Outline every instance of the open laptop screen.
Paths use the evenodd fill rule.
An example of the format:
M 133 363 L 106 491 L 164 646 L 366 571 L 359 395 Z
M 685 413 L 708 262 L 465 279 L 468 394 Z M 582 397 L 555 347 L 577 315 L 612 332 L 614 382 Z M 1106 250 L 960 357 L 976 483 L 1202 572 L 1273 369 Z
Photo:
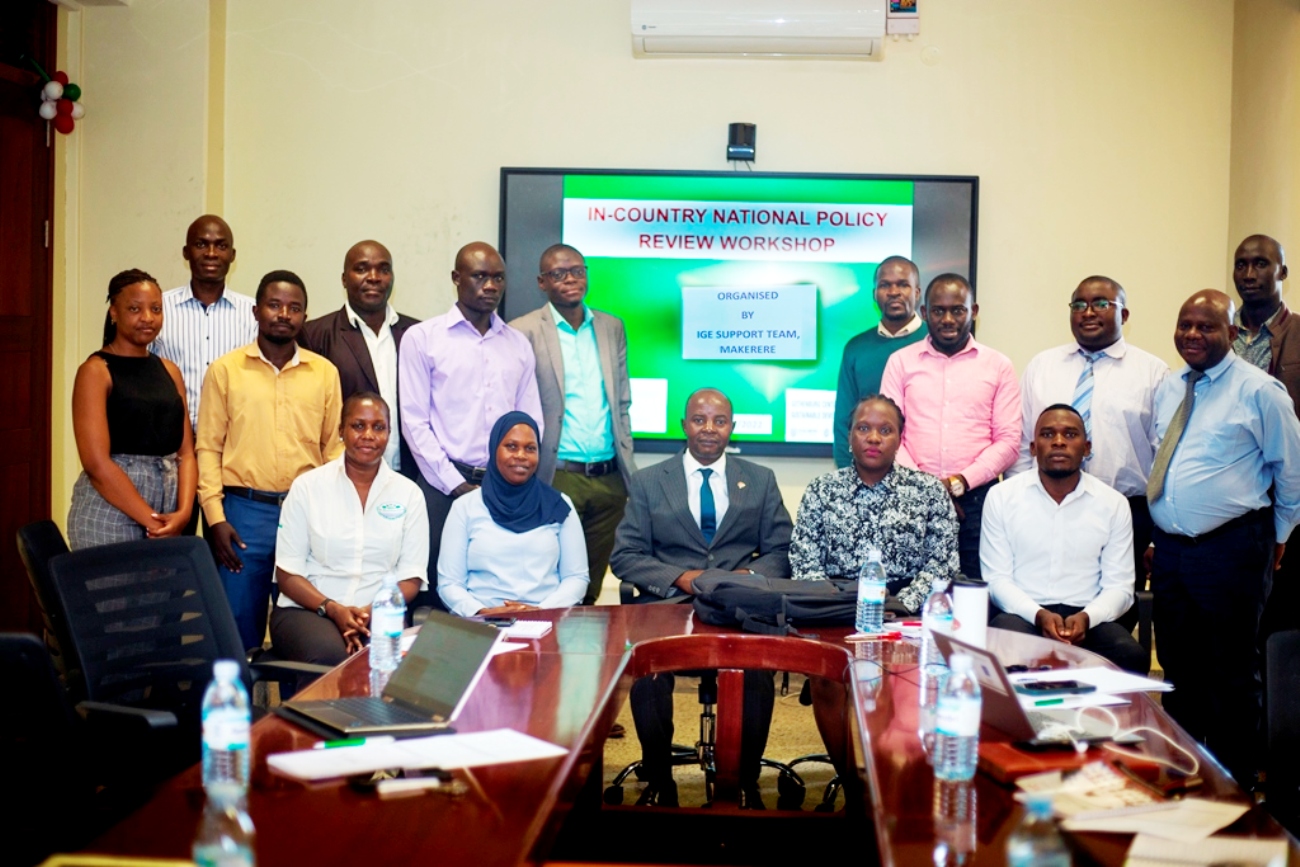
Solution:
M 496 627 L 480 622 L 467 620 L 439 612 L 431 612 L 405 659 L 394 673 L 384 691 L 384 696 L 416 706 L 442 719 L 452 720 L 482 672 L 486 670 L 485 660 L 501 633 Z

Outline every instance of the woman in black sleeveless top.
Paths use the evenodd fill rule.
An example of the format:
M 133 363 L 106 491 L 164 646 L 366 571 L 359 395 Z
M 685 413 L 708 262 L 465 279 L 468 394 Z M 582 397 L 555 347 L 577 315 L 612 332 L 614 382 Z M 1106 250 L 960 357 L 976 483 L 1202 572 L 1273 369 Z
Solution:
M 179 535 L 189 520 L 196 491 L 197 471 L 183 381 L 176 365 L 147 351 L 163 325 L 162 293 L 156 281 L 144 271 L 132 270 L 117 274 L 110 283 L 103 349 L 93 354 L 77 371 L 73 394 L 73 423 L 78 452 L 84 469 L 74 486 L 68 521 L 69 544 L 72 550 L 130 540 Z

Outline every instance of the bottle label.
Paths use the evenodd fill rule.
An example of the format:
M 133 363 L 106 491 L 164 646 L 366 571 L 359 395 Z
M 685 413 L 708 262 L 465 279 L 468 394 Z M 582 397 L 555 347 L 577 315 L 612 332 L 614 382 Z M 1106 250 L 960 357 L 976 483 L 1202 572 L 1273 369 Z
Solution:
M 951 634 L 953 629 L 953 616 L 950 611 L 945 614 L 932 614 L 923 616 L 923 627 L 931 633 L 939 632 L 945 634 Z
M 215 708 L 205 713 L 203 721 L 203 743 L 211 750 L 235 750 L 246 749 L 249 744 L 249 717 L 247 712 L 236 708 Z
M 959 696 L 940 696 L 937 707 L 936 718 L 936 729 L 938 733 L 948 736 L 957 737 L 977 736 L 979 732 L 981 709 L 981 702 Z
M 859 585 L 859 591 L 858 598 L 859 602 L 864 602 L 872 604 L 884 604 L 887 594 L 887 585 L 882 583 L 870 582 L 862 581 Z
M 390 610 L 386 611 L 372 609 L 370 626 L 372 635 L 376 637 L 386 637 L 392 639 L 400 639 L 404 626 L 404 612 L 400 610 Z

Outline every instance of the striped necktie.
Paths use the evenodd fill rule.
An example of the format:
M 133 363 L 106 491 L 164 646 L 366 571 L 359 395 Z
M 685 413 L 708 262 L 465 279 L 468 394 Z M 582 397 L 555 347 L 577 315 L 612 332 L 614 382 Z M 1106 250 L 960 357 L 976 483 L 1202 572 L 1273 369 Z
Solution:
M 1193 408 L 1195 396 L 1194 388 L 1197 381 L 1204 377 L 1204 371 L 1190 370 L 1188 374 L 1184 399 L 1175 413 L 1157 451 L 1147 488 L 1148 502 L 1154 504 L 1164 491 L 1164 483 L 1173 454 L 1180 441 Z
M 1106 354 L 1104 350 L 1092 352 L 1080 348 L 1079 352 L 1085 360 L 1085 366 L 1077 381 L 1071 404 L 1078 411 L 1084 422 L 1086 436 L 1091 442 L 1091 405 L 1095 382 L 1094 369 L 1095 362 Z

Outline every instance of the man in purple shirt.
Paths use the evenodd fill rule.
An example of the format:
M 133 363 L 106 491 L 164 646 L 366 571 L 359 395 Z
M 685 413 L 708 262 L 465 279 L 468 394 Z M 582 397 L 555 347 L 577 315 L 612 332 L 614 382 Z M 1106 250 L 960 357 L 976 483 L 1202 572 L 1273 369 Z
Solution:
M 959 521 L 958 549 L 963 575 L 980 578 L 979 548 L 983 503 L 990 487 L 1017 458 L 1021 432 L 1020 390 L 1013 366 L 1006 356 L 975 341 L 971 333 L 978 311 L 969 282 L 958 274 L 942 274 L 930 281 L 920 313 L 929 326 L 929 338 L 896 351 L 886 364 L 880 391 L 898 402 L 907 421 L 897 459 L 901 464 L 939 476 L 953 498 Z
M 457 254 L 451 277 L 458 299 L 448 312 L 409 328 L 399 349 L 399 387 L 402 433 L 419 469 L 416 481 L 426 497 L 430 528 L 429 591 L 414 603 L 441 606 L 434 587 L 442 530 L 453 500 L 480 485 L 492 456 L 488 454 L 489 433 L 497 419 L 513 409 L 527 412 L 542 426 L 542 410 L 535 375 L 535 357 L 527 337 L 507 325 L 495 312 L 505 290 L 505 265 L 499 253 L 490 245 L 479 241 L 465 246 Z

